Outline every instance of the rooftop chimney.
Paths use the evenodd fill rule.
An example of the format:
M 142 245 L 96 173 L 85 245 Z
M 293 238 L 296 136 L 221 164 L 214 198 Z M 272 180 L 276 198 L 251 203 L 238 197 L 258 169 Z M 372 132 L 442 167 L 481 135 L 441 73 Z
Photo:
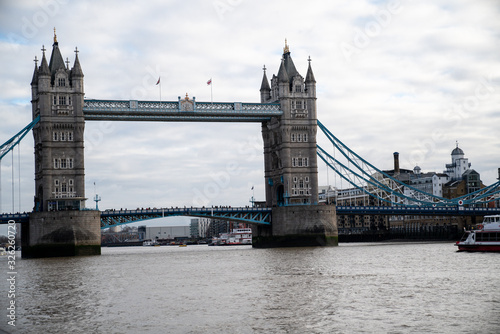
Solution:
M 399 153 L 397 152 L 395 152 L 393 153 L 394 157 L 394 175 L 399 175 L 400 171 L 399 164 Z

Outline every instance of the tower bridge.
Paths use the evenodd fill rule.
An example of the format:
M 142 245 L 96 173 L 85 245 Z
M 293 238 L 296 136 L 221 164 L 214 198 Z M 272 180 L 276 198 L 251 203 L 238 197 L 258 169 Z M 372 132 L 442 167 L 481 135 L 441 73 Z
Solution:
M 167 210 L 167 214 L 187 214 L 195 216 L 217 216 L 227 219 L 246 221 L 254 224 L 254 247 L 321 245 L 336 245 L 338 241 L 335 206 L 318 205 L 318 180 L 316 148 L 317 119 L 316 106 L 316 83 L 312 70 L 310 59 L 305 77 L 296 70 L 286 43 L 277 75 L 268 80 L 265 67 L 260 92 L 260 103 L 226 102 L 199 102 L 187 95 L 175 101 L 84 100 L 84 76 L 76 48 L 73 67 L 63 60 L 55 34 L 49 62 L 43 46 L 40 66 L 36 59 L 31 83 L 32 93 L 32 128 L 35 150 L 35 188 L 34 209 L 22 226 L 23 257 L 35 257 L 100 254 L 100 230 L 103 225 L 118 224 L 125 221 L 159 215 L 159 212 L 103 212 L 85 209 L 84 129 L 86 121 L 116 121 L 261 122 L 264 147 L 264 173 L 266 189 L 266 209 L 218 210 L 195 209 L 171 211 Z
M 500 195 L 500 182 L 463 197 L 451 200 L 427 194 L 406 185 L 377 169 L 352 151 L 318 121 L 316 103 L 316 82 L 309 57 L 306 75 L 302 76 L 297 70 L 286 42 L 277 74 L 268 79 L 265 66 L 260 91 L 260 103 L 228 102 L 198 102 L 193 96 L 178 97 L 177 101 L 137 101 L 84 99 L 84 77 L 76 49 L 73 68 L 63 58 L 55 35 L 49 62 L 43 47 L 40 66 L 36 58 L 32 81 L 32 122 L 0 148 L 3 158 L 29 131 L 33 131 L 35 155 L 35 191 L 33 212 L 26 214 L 2 214 L 0 221 L 4 223 L 11 219 L 22 224 L 22 257 L 35 257 L 100 254 L 100 229 L 146 219 L 176 215 L 207 217 L 252 223 L 254 247 L 338 245 L 338 235 L 335 205 L 319 204 L 317 156 L 356 188 L 388 205 L 384 207 L 339 207 L 338 212 L 344 214 L 395 214 L 470 215 L 491 213 L 495 210 L 476 210 L 481 208 L 464 208 L 464 203 L 468 205 L 490 201 Z M 98 211 L 85 209 L 84 130 L 86 121 L 105 121 L 216 122 L 261 122 L 264 160 L 265 208 L 200 208 Z M 350 162 L 346 165 L 317 145 L 316 135 L 319 127 L 331 142 Z

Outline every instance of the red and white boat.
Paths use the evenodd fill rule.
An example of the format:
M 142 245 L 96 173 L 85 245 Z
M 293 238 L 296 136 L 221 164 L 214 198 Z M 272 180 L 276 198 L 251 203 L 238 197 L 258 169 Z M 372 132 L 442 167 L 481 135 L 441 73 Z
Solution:
M 219 235 L 219 238 L 212 239 L 211 245 L 252 245 L 252 228 L 236 228 L 238 229 L 233 229 L 231 233 L 223 233 Z
M 458 247 L 458 251 L 468 251 L 491 252 L 500 252 L 500 215 L 492 215 L 490 216 L 485 216 L 482 224 L 478 224 L 474 229 L 465 232 L 460 241 L 455 242 Z

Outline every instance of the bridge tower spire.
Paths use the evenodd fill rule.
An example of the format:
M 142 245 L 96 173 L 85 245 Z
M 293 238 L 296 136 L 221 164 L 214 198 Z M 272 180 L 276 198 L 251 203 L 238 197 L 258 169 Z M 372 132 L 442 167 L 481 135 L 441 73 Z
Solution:
M 289 45 L 286 41 L 277 75 L 272 75 L 270 88 L 265 71 L 260 91 L 262 103 L 279 103 L 284 115 L 262 123 L 262 132 L 264 147 L 264 165 L 266 196 L 266 206 L 273 207 L 272 228 L 260 227 L 254 231 L 254 243 L 255 247 L 318 245 L 329 245 L 336 244 L 338 239 L 336 220 L 335 207 L 319 205 L 317 153 L 316 137 L 317 131 L 316 84 L 309 56 L 307 73 L 305 78 L 298 72 L 292 59 Z
M 54 30 L 54 41 L 49 63 L 47 61 L 44 46 L 40 68 L 35 68 L 31 84 L 32 90 L 32 119 L 40 116 L 40 120 L 33 130 L 35 150 L 35 187 L 34 208 L 30 218 L 29 226 L 26 226 L 26 239 L 23 245 L 23 256 L 29 257 L 58 256 L 77 255 L 82 246 L 92 245 L 90 253 L 96 253 L 96 245 L 100 244 L 100 226 L 99 213 L 95 211 L 81 211 L 85 206 L 84 143 L 84 132 L 85 122 L 83 113 L 84 95 L 83 74 L 77 52 L 72 70 L 64 62 Z
M 264 80 L 268 81 L 264 73 L 261 91 L 261 102 L 279 102 L 284 113 L 280 119 L 275 118 L 268 122 L 263 123 L 262 128 L 264 143 L 266 190 L 266 201 L 268 206 L 276 206 L 300 204 L 318 204 L 318 186 L 316 146 L 317 117 L 316 106 L 316 93 L 315 82 L 310 63 L 305 80 L 296 69 L 290 53 L 289 46 L 285 44 L 284 52 L 277 76 L 273 75 L 269 95 L 262 93 L 267 91 Z

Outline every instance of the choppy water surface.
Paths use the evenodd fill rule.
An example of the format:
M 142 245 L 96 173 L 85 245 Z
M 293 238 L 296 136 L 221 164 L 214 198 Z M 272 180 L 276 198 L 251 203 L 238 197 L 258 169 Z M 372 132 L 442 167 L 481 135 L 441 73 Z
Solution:
M 458 253 L 451 243 L 342 244 L 334 248 L 304 248 L 254 249 L 246 246 L 224 247 L 193 246 L 183 247 L 147 247 L 103 248 L 101 256 L 72 258 L 17 260 L 18 273 L 16 284 L 17 325 L 14 331 L 7 323 L 7 311 L 1 311 L 0 328 L 13 333 L 458 333 L 500 333 L 500 254 L 480 253 Z M 0 280 L 1 309 L 6 310 L 6 295 L 8 288 L 5 278 Z M 1 278 L 7 275 L 6 259 L 0 258 Z

